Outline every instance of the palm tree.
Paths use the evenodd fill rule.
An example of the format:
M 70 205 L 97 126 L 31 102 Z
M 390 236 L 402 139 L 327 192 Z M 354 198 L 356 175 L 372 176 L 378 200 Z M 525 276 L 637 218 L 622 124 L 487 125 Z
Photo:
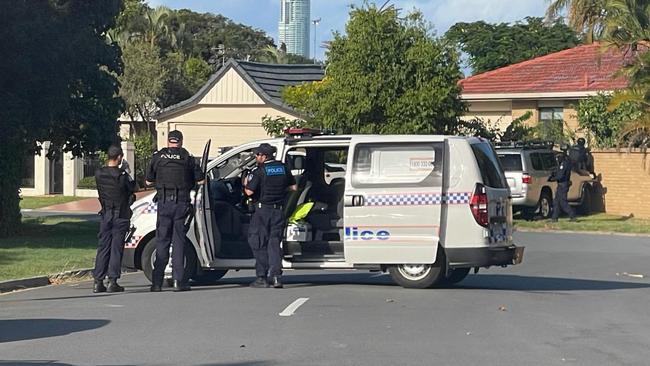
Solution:
M 144 40 L 149 43 L 153 47 L 160 38 L 168 35 L 170 31 L 167 21 L 171 14 L 171 11 L 168 7 L 160 6 L 153 9 L 147 9 L 146 13 L 145 13 L 146 29 L 144 36 Z
M 555 19 L 559 17 L 566 11 L 566 17 L 571 27 L 577 32 L 585 35 L 585 41 L 590 44 L 601 37 L 603 26 L 603 21 L 606 16 L 605 8 L 608 0 L 550 0 L 552 1 L 547 10 L 547 19 Z

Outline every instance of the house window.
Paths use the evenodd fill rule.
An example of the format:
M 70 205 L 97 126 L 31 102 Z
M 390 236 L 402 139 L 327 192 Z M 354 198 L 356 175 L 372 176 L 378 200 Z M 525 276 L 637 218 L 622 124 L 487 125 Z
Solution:
M 539 111 L 540 115 L 539 120 L 541 124 L 550 125 L 555 125 L 563 123 L 563 107 L 549 107 L 547 108 L 540 108 Z

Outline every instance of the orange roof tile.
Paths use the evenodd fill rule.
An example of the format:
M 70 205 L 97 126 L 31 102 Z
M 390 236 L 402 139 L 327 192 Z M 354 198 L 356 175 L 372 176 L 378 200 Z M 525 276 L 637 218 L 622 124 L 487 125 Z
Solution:
M 613 48 L 603 48 L 597 43 L 588 45 L 582 45 L 476 75 L 464 79 L 459 82 L 463 89 L 463 94 L 517 93 L 544 92 L 570 92 L 610 90 L 625 88 L 628 80 L 614 75 L 625 63 L 626 58 L 623 53 Z

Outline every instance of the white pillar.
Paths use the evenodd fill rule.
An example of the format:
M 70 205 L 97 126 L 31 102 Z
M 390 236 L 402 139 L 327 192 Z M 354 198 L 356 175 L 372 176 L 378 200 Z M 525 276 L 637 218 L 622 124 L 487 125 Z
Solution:
M 135 147 L 133 142 L 129 141 L 122 141 L 121 143 L 121 147 L 123 151 L 124 155 L 124 160 L 125 158 L 128 163 L 130 168 L 130 175 L 134 180 L 135 178 L 135 163 L 136 165 L 135 156 Z
M 74 158 L 71 152 L 65 152 L 62 158 L 63 160 L 63 169 L 64 173 L 63 184 L 63 196 L 74 196 L 76 190 L 77 184 L 80 178 L 78 172 L 78 164 L 77 159 L 79 158 Z
M 35 172 L 35 188 L 34 186 L 35 195 L 46 195 L 50 193 L 50 161 L 46 156 L 48 153 L 51 145 L 52 144 L 48 141 L 41 143 L 41 148 L 40 155 L 35 155 L 35 162 L 34 166 Z

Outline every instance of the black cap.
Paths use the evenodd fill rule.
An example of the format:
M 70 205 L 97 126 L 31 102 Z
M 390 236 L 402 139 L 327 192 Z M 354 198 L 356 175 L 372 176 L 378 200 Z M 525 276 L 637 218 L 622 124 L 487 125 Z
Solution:
M 168 142 L 173 143 L 178 143 L 182 141 L 183 139 L 183 135 L 180 131 L 176 130 L 172 130 L 174 131 L 170 131 L 168 135 Z
M 276 148 L 267 143 L 262 143 L 256 148 L 252 151 L 256 154 L 259 154 L 264 155 L 270 157 L 276 152 Z

